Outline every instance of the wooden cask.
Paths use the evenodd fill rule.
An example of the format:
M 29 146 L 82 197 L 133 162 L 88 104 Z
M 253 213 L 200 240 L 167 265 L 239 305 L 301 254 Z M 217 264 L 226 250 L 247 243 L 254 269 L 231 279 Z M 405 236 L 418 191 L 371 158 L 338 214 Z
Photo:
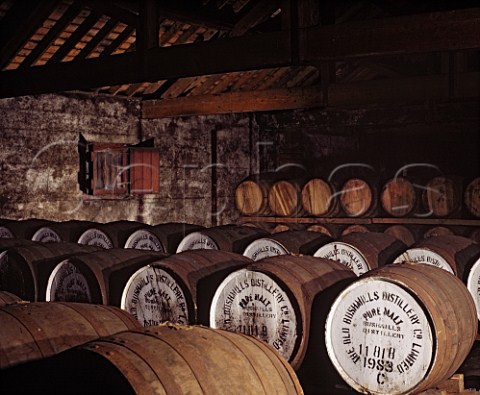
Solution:
M 33 235 L 31 239 L 40 242 L 77 242 L 82 233 L 88 228 L 94 226 L 93 222 L 88 221 L 70 220 L 72 221 L 59 222 L 48 224 L 39 228 Z
M 451 228 L 443 226 L 433 226 L 435 227 L 431 227 L 427 228 L 423 234 L 423 238 L 427 238 L 439 236 L 444 236 L 453 235 L 455 234 L 453 230 Z
M 326 339 L 328 354 L 340 374 L 349 385 L 357 391 L 366 394 L 405 394 L 418 393 L 434 386 L 451 377 L 464 361 L 474 342 L 477 332 L 477 319 L 472 298 L 460 280 L 446 271 L 435 267 L 405 264 L 385 266 L 369 272 L 341 292 L 331 308 L 326 325 Z
M 327 181 L 321 178 L 314 178 L 306 182 L 301 191 L 302 205 L 307 214 L 319 217 L 330 216 L 334 216 L 338 214 L 339 210 L 338 196 L 333 185 Z
M 77 242 L 81 244 L 98 246 L 106 249 L 115 248 L 124 248 L 126 241 L 133 232 L 145 226 L 144 224 L 133 221 L 115 221 L 104 224 L 95 224 L 84 231 L 79 237 Z
M 223 394 L 236 395 L 253 394 L 302 395 L 303 390 L 293 369 L 271 347 L 255 338 L 205 327 L 167 324 L 155 327 L 129 330 L 109 337 L 91 341 L 86 344 L 49 359 L 25 366 L 19 366 L 0 373 L 0 378 L 6 391 L 18 391 L 24 393 L 71 393 L 73 384 L 82 394 L 123 394 L 127 395 L 144 394 Z M 29 380 L 21 379 L 28 376 Z
M 345 227 L 341 232 L 341 236 L 345 236 L 352 233 L 365 233 L 370 232 L 369 227 L 368 229 L 365 225 L 353 224 L 355 225 L 350 225 Z
M 263 259 L 245 268 L 231 273 L 218 287 L 212 301 L 210 313 L 210 327 L 244 334 L 259 338 L 269 344 L 296 369 L 300 367 L 307 351 L 309 341 L 311 320 L 321 319 L 311 313 L 313 303 L 316 297 L 321 298 L 324 291 L 333 290 L 337 293 L 348 283 L 354 280 L 355 276 L 353 272 L 337 262 L 305 256 L 296 256 L 283 255 Z M 332 295 L 325 292 L 324 304 L 328 304 Z
M 251 177 L 241 182 L 235 189 L 235 206 L 241 215 L 250 216 L 258 216 L 269 215 L 271 211 L 268 204 L 268 197 L 269 191 L 274 182 L 271 177 L 263 177 L 260 175 L 256 177 Z
M 340 205 L 344 213 L 349 217 L 362 217 L 372 215 L 377 211 L 378 201 L 376 184 L 372 181 L 361 178 L 349 178 L 342 186 L 339 192 L 339 197 Z
M 391 263 L 401 253 L 407 249 L 406 245 L 395 237 L 387 234 L 376 232 L 370 232 L 364 233 L 358 232 L 342 236 L 335 241 L 328 243 L 321 247 L 314 253 L 314 257 L 329 259 L 338 261 L 350 268 L 353 272 L 359 276 L 375 268 Z
M 46 219 L 30 218 L 30 219 L 11 221 L 5 224 L 0 227 L 0 233 L 1 237 L 8 238 L 12 238 L 27 239 L 31 240 L 36 231 L 43 226 L 46 226 L 55 222 Z
M 416 234 L 414 230 L 406 226 L 402 225 L 393 225 L 386 227 L 383 232 L 390 235 L 395 237 L 404 243 L 408 247 L 412 246 L 416 241 Z
M 463 201 L 468 212 L 473 216 L 480 219 L 480 177 L 477 177 L 469 182 L 465 189 L 463 193 Z
M 306 230 L 308 231 L 317 232 L 321 233 L 333 238 L 336 238 L 337 234 L 337 230 L 333 225 L 319 224 L 315 224 L 307 226 Z
M 36 303 L 18 303 L 5 305 L 0 307 L 0 339 L 0 369 L 57 354 L 67 349 L 101 337 L 110 335 L 127 330 L 140 327 L 137 321 L 129 314 L 117 308 L 110 306 L 90 305 L 78 303 L 54 303 L 38 302 Z
M 223 225 L 204 229 L 200 231 L 195 231 L 185 236 L 179 244 L 176 253 L 196 249 L 212 249 L 238 253 L 241 254 L 249 243 L 256 239 L 267 235 L 269 233 L 263 229 L 229 224 L 231 225 Z
M 132 274 L 142 267 L 151 262 L 164 258 L 165 254 L 159 252 L 143 250 L 115 248 L 93 252 L 88 254 L 76 255 L 61 261 L 49 273 L 46 290 L 46 301 L 79 302 L 120 306 L 121 296 L 126 283 Z
M 167 223 L 151 226 L 146 226 L 134 231 L 130 235 L 125 243 L 124 247 L 129 248 L 149 250 L 163 252 L 170 254 L 174 254 L 183 238 L 190 233 L 204 228 L 203 226 L 185 223 Z
M 458 180 L 451 177 L 438 176 L 431 179 L 425 184 L 425 188 L 422 197 L 424 207 L 427 213 L 436 217 L 447 217 L 459 212 L 461 207 L 462 195 L 462 190 L 460 182 Z
M 384 211 L 389 215 L 395 217 L 405 217 L 412 213 L 416 204 L 416 194 L 414 186 L 408 179 L 401 177 L 394 177 L 386 182 L 383 186 L 380 197 L 381 205 Z
M 22 299 L 16 295 L 10 292 L 6 291 L 0 290 L 0 306 L 2 306 L 19 302 L 23 301 L 22 300 Z
M 287 231 L 278 233 L 257 239 L 248 245 L 244 250 L 243 255 L 255 261 L 279 255 L 312 255 L 323 245 L 334 240 L 330 237 L 318 232 L 311 232 L 304 230 L 297 231 Z
M 252 261 L 236 253 L 214 250 L 192 250 L 176 254 L 161 260 L 144 265 L 131 275 L 123 289 L 121 300 L 121 308 L 129 312 L 144 326 L 154 326 L 166 321 L 181 324 L 200 324 L 209 326 L 209 311 L 214 292 L 227 275 L 233 271 L 246 266 Z
M 20 297 L 24 300 L 33 301 L 45 301 L 45 297 L 48 278 L 56 265 L 60 262 L 75 255 L 87 254 L 99 250 L 99 247 L 91 246 L 86 246 L 75 243 L 46 243 L 36 242 L 33 244 L 23 245 L 7 249 L 0 261 L 0 289 L 12 292 Z
M 408 249 L 394 260 L 394 263 L 412 263 L 424 264 L 438 267 L 458 277 L 467 287 L 473 299 L 478 310 L 478 317 L 480 320 L 480 245 L 472 240 L 461 236 L 450 235 L 448 236 L 439 236 L 421 240 Z
M 289 222 L 287 223 L 276 223 L 269 233 L 273 234 L 280 233 L 285 231 L 304 230 L 305 226 L 301 223 Z
M 268 199 L 269 208 L 275 215 L 283 217 L 300 217 L 305 213 L 302 204 L 302 181 L 298 180 L 281 180 L 274 183 L 269 190 Z
M 480 243 L 480 228 L 474 228 L 468 233 L 468 237 L 478 243 Z

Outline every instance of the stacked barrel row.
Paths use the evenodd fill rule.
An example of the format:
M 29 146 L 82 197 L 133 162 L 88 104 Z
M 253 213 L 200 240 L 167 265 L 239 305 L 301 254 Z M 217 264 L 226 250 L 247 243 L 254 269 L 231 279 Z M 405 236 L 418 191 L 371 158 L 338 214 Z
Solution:
M 365 217 L 380 216 L 395 217 L 440 218 L 453 217 L 480 218 L 480 177 L 467 181 L 461 180 L 457 177 L 437 176 L 420 181 L 396 175 L 384 181 L 380 181 L 378 177 L 361 175 L 339 180 L 319 177 L 299 178 L 292 179 L 276 174 L 257 174 L 244 180 L 237 186 L 235 193 L 235 205 L 242 216 L 315 217 Z
M 392 236 L 381 233 L 354 233 L 336 239 L 314 232 L 292 231 L 271 235 L 259 229 L 237 226 L 222 226 L 207 229 L 198 229 L 185 235 L 172 255 L 160 252 L 113 248 L 72 254 L 68 259 L 52 264 L 50 258 L 31 259 L 26 252 L 30 246 L 10 246 L 5 249 L 7 262 L 0 271 L 0 279 L 10 278 L 9 284 L 26 284 L 23 273 L 31 272 L 38 289 L 48 288 L 44 278 L 52 278 L 51 287 L 62 292 L 52 292 L 53 300 L 68 300 L 82 295 L 83 301 L 119 307 L 129 312 L 142 326 L 152 326 L 150 334 L 157 332 L 157 324 L 167 321 L 183 324 L 200 324 L 260 338 L 286 360 L 296 372 L 306 393 L 330 393 L 340 385 L 366 393 L 415 393 L 446 379 L 460 367 L 470 350 L 477 332 L 477 313 L 472 293 L 460 279 L 470 278 L 478 296 L 480 246 L 471 240 L 454 236 L 425 239 L 424 245 L 407 246 Z M 129 335 L 105 341 L 123 347 L 126 343 L 136 355 L 154 347 Z M 117 354 L 100 342 L 90 348 L 104 357 Z M 438 255 L 414 254 L 413 248 L 433 251 Z M 192 366 L 202 370 L 202 363 L 197 360 Z M 14 244 L 20 240 L 5 239 L 1 242 Z M 439 255 L 450 265 L 441 267 Z M 52 245 L 57 249 L 61 244 L 43 243 L 44 247 Z M 62 360 L 59 365 L 67 366 L 68 361 Z M 17 377 L 29 370 L 20 371 Z

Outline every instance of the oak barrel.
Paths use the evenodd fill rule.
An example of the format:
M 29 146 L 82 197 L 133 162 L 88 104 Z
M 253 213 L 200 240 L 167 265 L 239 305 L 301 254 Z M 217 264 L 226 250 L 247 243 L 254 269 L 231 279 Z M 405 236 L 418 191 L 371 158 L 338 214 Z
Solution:
M 468 233 L 468 237 L 478 243 L 480 243 L 480 227 L 478 227 L 473 229 Z
M 323 245 L 334 240 L 330 237 L 318 232 L 312 232 L 304 230 L 288 231 L 278 233 L 257 239 L 248 245 L 244 250 L 243 255 L 255 261 L 265 258 L 274 256 L 291 254 L 296 255 L 312 255 Z
M 414 244 L 416 240 L 416 232 L 410 228 L 406 226 L 402 225 L 391 225 L 384 229 L 384 233 L 391 235 L 395 237 L 401 241 L 408 247 Z
M 292 179 L 284 179 L 276 182 L 269 188 L 268 200 L 269 208 L 275 215 L 283 217 L 295 217 L 302 216 L 304 212 L 302 201 L 302 194 L 301 196 L 303 181 Z
M 401 177 L 394 177 L 385 183 L 382 188 L 380 199 L 383 210 L 388 214 L 395 217 L 404 217 L 410 214 L 414 210 L 416 202 L 416 194 L 414 186 L 408 179 Z
M 36 231 L 43 226 L 55 223 L 54 221 L 46 220 L 47 219 L 29 218 L 31 219 L 19 220 L 11 221 L 7 223 L 0 226 L 0 233 L 1 237 L 10 238 L 28 239 L 31 240 Z
M 144 326 L 153 326 L 167 321 L 182 324 L 200 324 L 209 326 L 209 311 L 214 292 L 227 275 L 236 270 L 249 264 L 251 260 L 235 253 L 216 250 L 192 250 L 179 253 L 158 261 L 143 266 L 131 275 L 123 290 L 121 300 L 121 308 L 129 312 Z
M 29 366 L 19 366 L 0 373 L 6 390 L 20 390 L 24 393 L 70 393 L 73 385 L 81 394 L 166 394 L 170 395 L 193 394 L 218 394 L 241 395 L 248 394 L 269 395 L 273 394 L 284 395 L 303 394 L 302 388 L 292 368 L 272 348 L 255 338 L 205 327 L 166 324 L 160 326 L 130 330 L 111 336 L 93 341 L 47 360 L 39 361 L 33 368 Z M 29 380 L 21 379 L 28 376 Z
M 35 303 L 18 303 L 0 306 L 0 340 L 0 369 L 29 361 L 47 357 L 97 338 L 114 334 L 141 326 L 130 314 L 112 306 L 90 305 L 75 303 L 55 303 L 37 302 Z
M 272 345 L 295 369 L 299 368 L 305 356 L 309 341 L 311 320 L 320 319 L 311 312 L 314 299 L 325 290 L 332 289 L 339 282 L 343 287 L 346 281 L 352 281 L 355 277 L 353 272 L 337 262 L 305 256 L 282 255 L 263 259 L 246 268 L 238 270 L 227 276 L 217 289 L 213 298 L 210 313 L 210 326 L 257 337 Z M 326 297 L 325 303 L 329 303 Z
M 451 228 L 443 226 L 435 226 L 433 227 L 427 228 L 423 234 L 423 238 L 427 238 L 440 236 L 444 236 L 453 235 L 455 234 L 453 230 Z
M 341 236 L 345 236 L 352 233 L 366 233 L 371 231 L 364 225 L 357 224 L 353 224 L 353 225 L 346 226 L 341 232 Z
M 75 243 L 48 243 L 36 242 L 33 244 L 24 245 L 13 247 L 8 249 L 0 260 L 0 289 L 9 291 L 28 301 L 45 301 L 45 296 L 48 278 L 54 267 L 60 262 L 72 256 L 90 253 L 99 250 L 99 247 L 91 246 L 86 246 Z
M 335 238 L 337 234 L 336 228 L 334 226 L 322 224 L 312 224 L 314 225 L 307 226 L 306 230 L 309 231 L 322 233 L 330 237 Z
M 475 217 L 480 217 L 480 176 L 470 181 L 466 187 L 463 193 L 463 199 L 465 206 L 469 213 Z
M 447 379 L 459 368 L 473 345 L 477 331 L 477 320 L 474 303 L 464 284 L 456 277 L 444 270 L 434 267 L 407 264 L 403 265 L 389 265 L 370 271 L 340 293 L 331 308 L 326 325 L 326 343 L 329 356 L 339 373 L 350 386 L 361 393 L 391 395 L 417 393 L 434 386 Z
M 165 223 L 152 226 L 146 226 L 134 231 L 128 238 L 125 244 L 124 248 L 131 248 L 157 251 L 172 254 L 175 253 L 182 239 L 191 232 L 203 229 L 204 227 L 199 225 L 184 223 Z
M 429 180 L 425 185 L 423 192 L 422 198 L 425 210 L 432 215 L 438 217 L 448 217 L 460 210 L 462 198 L 462 190 L 460 182 L 452 177 L 438 176 Z
M 91 303 L 120 306 L 121 296 L 126 283 L 132 274 L 141 267 L 151 262 L 164 258 L 166 255 L 160 252 L 132 249 L 114 248 L 71 257 L 63 260 L 50 270 L 46 290 L 46 301 L 77 302 Z
M 349 178 L 342 186 L 339 192 L 339 197 L 340 205 L 344 213 L 350 217 L 362 217 L 372 215 L 377 211 L 378 199 L 376 186 L 373 181 L 361 178 Z
M 311 179 L 304 184 L 301 191 L 302 204 L 305 211 L 310 215 L 319 217 L 326 216 L 335 216 L 339 211 L 339 207 L 338 196 L 333 185 L 329 182 L 321 178 L 317 177 Z
M 0 290 L 0 306 L 2 306 L 18 302 L 22 301 L 22 299 L 16 295 L 10 292 L 6 291 Z
M 242 215 L 249 216 L 258 216 L 267 215 L 271 213 L 268 203 L 268 197 L 269 191 L 274 182 L 274 177 L 269 175 L 269 172 L 268 174 L 252 176 L 242 181 L 235 189 L 235 206 Z
M 145 226 L 145 225 L 139 222 L 131 221 L 116 221 L 104 224 L 98 223 L 88 228 L 82 233 L 78 239 L 78 243 L 82 244 L 99 246 L 106 249 L 115 248 L 123 248 L 129 236 L 135 231 Z
M 70 221 L 58 222 L 47 224 L 37 229 L 31 239 L 35 241 L 44 242 L 77 242 L 81 234 L 88 228 L 94 225 L 94 223 L 89 221 L 73 220 Z
M 407 249 L 406 245 L 395 237 L 387 234 L 376 232 L 370 232 L 364 233 L 358 232 L 342 236 L 335 241 L 328 243 L 321 247 L 314 253 L 314 257 L 324 258 L 338 261 L 347 266 L 358 275 L 363 274 L 372 269 L 391 263 L 401 253 Z
M 179 244 L 176 252 L 181 252 L 196 249 L 213 249 L 239 253 L 241 254 L 249 243 L 258 238 L 265 236 L 269 233 L 263 229 L 229 224 L 231 225 L 223 225 L 204 229 L 200 231 L 194 231 L 185 236 Z

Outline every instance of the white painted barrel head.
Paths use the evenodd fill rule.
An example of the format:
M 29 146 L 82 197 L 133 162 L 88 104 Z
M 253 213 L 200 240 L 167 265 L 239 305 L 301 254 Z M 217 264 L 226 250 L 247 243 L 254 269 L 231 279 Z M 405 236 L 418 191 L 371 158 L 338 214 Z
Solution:
M 408 249 L 396 258 L 393 263 L 397 264 L 400 263 L 411 263 L 426 264 L 435 266 L 443 269 L 453 274 L 454 274 L 453 268 L 450 265 L 440 254 L 427 248 L 414 248 L 416 247 Z
M 161 242 L 156 235 L 149 231 L 144 229 L 139 229 L 131 234 L 127 240 L 125 244 L 124 248 L 128 248 L 146 250 L 154 251 L 165 252 L 165 249 Z
M 202 232 L 192 232 L 185 236 L 181 241 L 178 246 L 176 251 L 177 253 L 190 250 L 201 249 L 207 249 L 220 250 L 217 244 L 211 237 L 207 235 Z
M 78 267 L 66 259 L 58 264 L 54 269 L 50 275 L 47 283 L 46 298 L 47 302 L 59 301 L 64 302 L 76 302 L 93 303 L 92 299 L 90 286 L 84 274 Z
M 45 242 L 45 243 L 50 242 L 56 242 L 58 243 L 63 241 L 56 231 L 51 228 L 47 226 L 48 227 L 42 227 L 37 230 L 32 237 L 32 241 Z
M 348 267 L 358 276 L 359 276 L 367 272 L 371 269 L 366 259 L 360 250 L 349 244 L 344 242 L 338 242 L 334 242 L 328 243 L 318 249 L 313 256 L 337 261 Z
M 171 274 L 159 267 L 148 265 L 141 268 L 132 275 L 128 281 L 123 291 L 121 299 L 121 308 L 132 314 L 144 327 L 158 325 L 163 322 L 169 322 L 183 324 L 190 324 L 189 319 L 189 314 L 184 290 L 181 284 L 173 278 Z
M 15 238 L 15 237 L 11 231 L 6 227 L 4 226 L 0 226 L 0 238 Z
M 281 255 L 286 255 L 290 253 L 282 244 L 275 240 L 270 238 L 266 237 L 255 240 L 246 247 L 244 251 L 243 255 L 255 261 L 265 258 L 270 257 Z
M 363 278 L 352 284 L 339 294 L 332 306 L 327 317 L 325 339 L 329 358 L 343 379 L 355 390 L 365 394 L 395 395 L 408 393 L 420 384 L 427 375 L 435 353 L 435 346 L 429 321 L 424 309 L 412 294 L 393 282 L 379 278 Z
M 108 235 L 102 231 L 96 228 L 91 228 L 84 231 L 80 237 L 79 236 L 78 243 L 81 244 L 97 246 L 102 248 L 109 249 L 113 248 L 114 246 L 112 241 Z
M 288 361 L 292 359 L 298 347 L 299 336 L 297 329 L 298 316 L 288 295 L 271 277 L 261 272 L 245 269 L 241 269 L 228 275 L 217 289 L 213 298 L 210 311 L 210 327 L 236 332 L 256 337 L 270 344 L 281 355 Z
M 480 257 L 474 264 L 470 270 L 468 275 L 466 284 L 469 291 L 473 298 L 476 308 L 478 318 L 480 321 Z

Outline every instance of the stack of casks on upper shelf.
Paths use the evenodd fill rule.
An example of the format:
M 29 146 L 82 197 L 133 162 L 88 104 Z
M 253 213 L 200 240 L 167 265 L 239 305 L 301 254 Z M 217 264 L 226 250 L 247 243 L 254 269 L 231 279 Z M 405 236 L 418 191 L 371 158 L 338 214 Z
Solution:
M 353 231 L 383 231 L 401 237 L 409 244 L 428 236 L 455 234 L 465 236 L 480 242 L 480 228 L 469 224 L 467 220 L 480 219 L 480 177 L 463 178 L 458 176 L 442 175 L 436 166 L 425 166 L 417 171 L 418 166 L 405 167 L 394 174 L 381 174 L 369 166 L 360 163 L 334 167 L 330 172 L 315 176 L 291 174 L 283 172 L 252 175 L 238 184 L 235 191 L 235 204 L 243 222 L 249 222 L 275 231 L 275 226 L 282 230 L 291 229 L 308 228 L 328 234 L 333 237 Z
M 27 238 L 0 238 L 0 300 L 9 305 L 1 308 L 0 343 L 4 348 L 0 353 L 0 392 L 68 393 L 74 383 L 82 393 L 148 393 L 153 385 L 168 393 L 195 393 L 201 388 L 208 393 L 266 393 L 347 394 L 355 391 L 380 394 L 400 394 L 415 393 L 439 384 L 479 355 L 470 355 L 477 331 L 480 314 L 480 245 L 470 239 L 457 236 L 440 236 L 426 239 L 409 246 L 389 234 L 377 232 L 355 232 L 334 238 L 317 232 L 295 230 L 271 234 L 263 229 L 245 226 L 225 225 L 208 228 L 189 224 L 165 224 L 154 227 L 127 221 L 104 224 L 89 223 L 87 228 L 72 232 L 77 240 L 89 229 L 98 236 L 98 246 L 67 242 L 42 242 L 30 240 L 43 227 L 60 230 L 62 224 L 34 220 L 5 222 L 1 225 Z M 107 237 L 115 247 L 108 248 L 103 243 Z M 21 360 L 28 354 L 33 360 Z

